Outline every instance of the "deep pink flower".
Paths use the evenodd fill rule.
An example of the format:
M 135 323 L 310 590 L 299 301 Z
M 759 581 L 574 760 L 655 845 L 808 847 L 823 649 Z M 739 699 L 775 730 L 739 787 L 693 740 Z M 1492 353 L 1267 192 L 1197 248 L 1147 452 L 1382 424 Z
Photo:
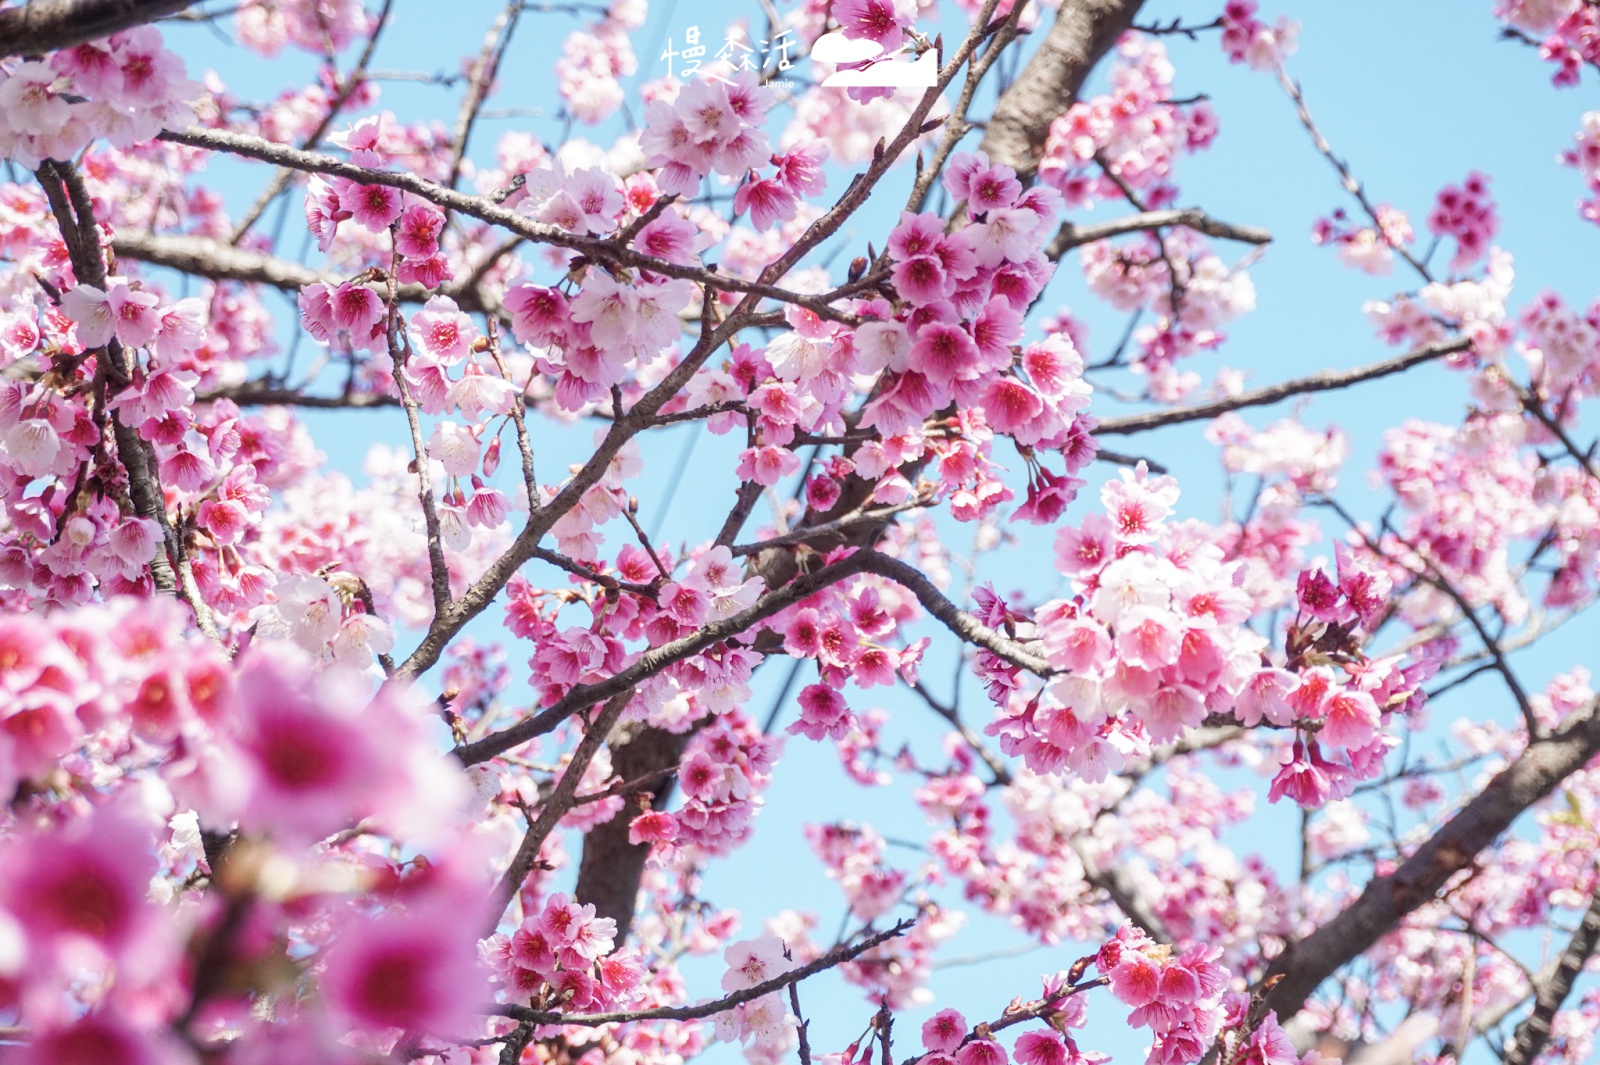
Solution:
M 329 303 L 333 322 L 352 333 L 356 337 L 363 337 L 382 321 L 385 315 L 384 305 L 376 291 L 365 286 L 347 282 L 340 285 L 331 295 Z
M 928 1050 L 946 1052 L 955 1051 L 960 1045 L 967 1032 L 966 1020 L 958 1010 L 944 1008 L 923 1024 L 921 1032 L 923 1044 Z
M 349 184 L 341 193 L 340 206 L 356 222 L 375 232 L 382 232 L 401 217 L 403 206 L 402 195 L 399 189 L 384 185 L 369 185 Z
M 380 1031 L 397 1028 L 440 1036 L 458 1036 L 490 999 L 486 976 L 478 961 L 472 909 L 481 908 L 480 904 L 463 912 L 457 905 L 436 904 L 414 910 L 396 907 L 375 918 L 355 917 L 341 924 L 326 957 L 321 983 L 330 1008 L 355 1028 Z
M 160 914 L 145 900 L 151 876 L 157 871 L 150 827 L 135 820 L 131 808 L 103 807 L 48 834 L 18 834 L 0 852 L 6 875 L 0 879 L 0 905 L 22 924 L 29 939 L 42 948 L 57 949 L 63 941 L 89 941 L 112 957 L 137 946 L 142 935 L 151 931 Z
M 438 252 L 438 238 L 445 223 L 445 215 L 428 204 L 415 203 L 406 207 L 402 213 L 396 235 L 396 248 L 402 256 L 413 259 L 429 259 Z

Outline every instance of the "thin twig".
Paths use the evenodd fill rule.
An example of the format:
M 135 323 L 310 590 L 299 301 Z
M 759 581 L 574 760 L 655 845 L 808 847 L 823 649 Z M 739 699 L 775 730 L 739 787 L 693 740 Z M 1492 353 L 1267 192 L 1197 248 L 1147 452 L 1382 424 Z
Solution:
M 904 919 L 887 929 L 878 932 L 855 944 L 842 946 L 800 967 L 710 1002 L 686 1006 L 677 1006 L 594 1014 L 565 1014 L 555 1011 L 535 1010 L 519 1006 L 498 1006 L 499 1011 L 515 1019 L 541 1024 L 596 1026 L 618 1023 L 661 1020 L 696 1020 L 711 1017 L 788 987 L 811 976 L 851 960 L 904 933 L 915 924 L 915 919 Z

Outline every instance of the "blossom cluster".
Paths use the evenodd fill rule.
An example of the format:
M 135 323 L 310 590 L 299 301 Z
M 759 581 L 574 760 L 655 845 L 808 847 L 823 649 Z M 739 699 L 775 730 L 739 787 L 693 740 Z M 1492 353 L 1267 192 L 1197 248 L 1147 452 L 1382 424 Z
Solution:
M 1496 0 L 1495 15 L 1519 32 L 1537 37 L 1540 58 L 1557 66 L 1551 82 L 1559 87 L 1573 87 L 1579 85 L 1584 65 L 1600 65 L 1600 13 L 1582 0 Z
M 555 65 L 558 93 L 572 115 L 582 122 L 592 125 L 602 122 L 623 105 L 624 97 L 620 79 L 637 73 L 638 63 L 628 36 L 644 25 L 646 5 L 642 0 L 615 0 L 604 8 L 603 17 L 582 30 L 571 32 L 563 43 L 562 55 Z
M 1050 665 L 1062 673 L 1034 694 L 1022 684 L 1021 670 L 983 651 L 976 666 L 1000 712 L 985 731 L 998 737 L 1003 751 L 1020 757 L 1035 772 L 1049 773 L 1068 768 L 1087 781 L 1103 780 L 1151 742 L 1168 742 L 1201 723 L 1209 712 L 1229 712 L 1238 689 L 1260 656 L 1264 641 L 1241 623 L 1251 614 L 1251 602 L 1237 584 L 1241 563 L 1223 561 L 1222 551 L 1196 525 L 1167 523 L 1179 491 L 1172 477 L 1150 475 L 1142 466 L 1101 488 L 1105 511 L 1057 532 L 1057 569 L 1073 581 L 1074 598 L 1048 601 L 1035 611 L 1033 621 Z M 1005 623 L 1007 607 L 997 603 L 983 620 L 992 626 Z
M 235 28 L 241 42 L 260 55 L 274 57 L 286 43 L 318 56 L 340 51 L 371 30 L 375 16 L 369 14 L 360 0 L 245 0 L 235 13 Z
M 576 903 L 560 892 L 546 896 L 538 913 L 530 913 L 512 934 L 497 933 L 480 943 L 480 952 L 514 1001 L 532 1003 L 534 1007 L 580 1013 L 610 1010 L 626 1004 L 643 978 L 643 964 L 635 950 L 614 950 L 616 926 L 613 919 L 596 917 L 594 905 Z
M 777 1062 L 793 1046 L 797 1023 L 791 1016 L 780 991 L 773 991 L 717 1015 L 715 1025 L 717 1039 L 724 1041 L 737 1041 L 746 1046 L 746 1058 L 753 1062 Z M 728 966 L 720 982 L 724 992 L 736 992 L 755 987 L 794 968 L 790 950 L 779 936 L 769 933 L 756 938 L 730 943 L 723 953 Z
M 1600 225 L 1600 111 L 1589 111 L 1582 116 L 1580 130 L 1573 136 L 1577 146 L 1562 153 L 1561 158 L 1564 164 L 1580 171 L 1591 194 L 1590 198 L 1579 202 L 1580 214 L 1589 221 Z
M 1126 924 L 1095 955 L 1095 966 L 1108 980 L 1113 995 L 1133 1009 L 1129 1022 L 1136 1027 L 1149 1027 L 1156 1038 L 1147 1060 L 1150 1065 L 1186 1065 L 1200 1060 L 1221 1031 L 1228 1014 L 1223 1002 L 1232 974 L 1216 963 L 1216 948 L 1193 947 L 1179 954 Z
M 1430 212 L 1427 222 L 1430 230 L 1437 235 L 1455 237 L 1458 251 L 1451 261 L 1451 270 L 1459 271 L 1482 258 L 1488 251 L 1491 241 L 1498 230 L 1498 221 L 1493 200 L 1489 198 L 1487 176 L 1474 172 L 1467 177 L 1460 186 L 1446 186 L 1438 195 L 1434 209 Z
M 1066 208 L 1088 207 L 1106 201 L 1147 209 L 1170 207 L 1178 197 L 1173 173 L 1178 157 L 1209 147 L 1217 132 L 1216 118 L 1206 102 L 1174 103 L 1174 69 L 1162 44 L 1145 36 L 1127 35 L 1118 43 L 1109 91 L 1075 103 L 1052 123 L 1039 167 L 1041 181 L 1061 192 Z M 1174 360 L 1214 347 L 1222 338 L 1217 327 L 1254 308 L 1254 288 L 1245 272 L 1228 268 L 1200 235 L 1179 227 L 1160 238 L 1146 234 L 1124 243 L 1097 240 L 1080 251 L 1085 277 L 1092 291 L 1122 311 L 1151 310 L 1157 320 L 1136 330 L 1137 350 L 1131 361 L 1147 377 L 1151 397 L 1171 401 L 1198 384 L 1198 376 L 1173 372 Z
M 1356 782 L 1380 775 L 1385 754 L 1400 741 L 1384 730 L 1393 714 L 1408 715 L 1422 706 L 1420 686 L 1438 666 L 1425 658 L 1402 668 L 1399 657 L 1370 660 L 1361 651 L 1363 640 L 1390 606 L 1391 581 L 1381 568 L 1361 564 L 1351 552 L 1341 549 L 1337 582 L 1322 570 L 1303 570 L 1297 585 L 1296 617 L 1285 633 L 1285 667 L 1267 667 L 1251 675 L 1240 692 L 1235 714 L 1248 727 L 1263 721 L 1298 730 L 1290 760 L 1281 767 L 1268 790 L 1272 802 L 1285 795 L 1306 807 L 1319 807 L 1331 799 L 1346 798 Z M 1338 762 L 1325 756 L 1323 745 L 1343 755 Z
M 1311 238 L 1314 244 L 1332 246 L 1343 265 L 1374 275 L 1387 275 L 1393 267 L 1394 249 L 1410 247 L 1415 237 L 1409 218 L 1405 212 L 1386 203 L 1375 206 L 1377 225 L 1352 223 L 1344 209 L 1335 209 L 1329 217 L 1319 219 L 1314 223 Z
M 0 65 L 0 159 L 12 159 L 30 169 L 37 169 L 44 159 L 71 159 L 93 140 L 104 139 L 121 148 L 152 137 L 165 126 L 183 127 L 193 120 L 193 112 L 185 102 L 198 96 L 200 87 L 185 77 L 183 60 L 165 48 L 159 31 L 149 26 L 140 26 L 53 53 L 44 60 L 25 60 L 9 68 Z
M 1228 0 L 1222 14 L 1222 47 L 1230 62 L 1246 62 L 1253 70 L 1266 71 L 1274 69 L 1297 50 L 1299 26 L 1282 15 L 1272 27 L 1255 16 L 1259 5 L 1253 0 Z
M 250 1024 L 253 1042 L 334 1046 L 339 1034 L 379 1040 L 392 1028 L 458 1032 L 482 1001 L 469 919 L 488 896 L 475 868 L 484 856 L 471 840 L 438 849 L 424 876 L 358 845 L 308 853 L 306 847 L 342 831 L 345 843 L 380 835 L 424 845 L 455 825 L 466 794 L 461 774 L 439 758 L 414 697 L 394 690 L 371 697 L 363 681 L 336 668 L 320 673 L 305 654 L 260 636 L 231 663 L 224 649 L 197 636 L 182 638 L 177 605 L 121 598 L 115 605 L 0 622 L 0 789 L 13 796 L 3 854 L 9 872 L 0 891 L 0 1001 L 21 1011 L 44 1055 L 79 1044 L 115 1047 L 116 1060 L 188 1061 L 173 1035 L 204 1009 L 204 1024 Z M 282 1012 L 276 1023 L 249 1022 L 249 991 L 266 991 L 286 974 L 288 936 L 313 955 L 322 1005 Z M 197 956 L 257 974 L 225 991 L 187 963 Z
M 697 192 L 704 177 L 713 172 L 726 177 L 740 177 L 761 164 L 770 156 L 770 142 L 762 127 L 772 102 L 770 91 L 760 86 L 753 72 L 739 72 L 729 79 L 694 79 L 679 90 L 674 101 L 652 100 L 646 108 L 646 127 L 639 142 L 649 164 L 660 168 L 655 182 L 662 194 L 690 196 Z

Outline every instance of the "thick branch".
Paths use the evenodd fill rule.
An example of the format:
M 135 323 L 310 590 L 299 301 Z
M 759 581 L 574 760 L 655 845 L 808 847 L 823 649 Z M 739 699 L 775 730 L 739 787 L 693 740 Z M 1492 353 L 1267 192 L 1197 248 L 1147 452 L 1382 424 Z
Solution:
M 25 5 L 0 11 L 0 59 L 15 55 L 33 55 L 74 46 L 171 15 L 190 6 L 195 0 L 33 0 Z
M 1021 175 L 1031 175 L 1037 168 L 1051 123 L 1071 105 L 1093 66 L 1113 46 L 1120 35 L 1129 28 L 1144 0 L 1080 0 L 1062 4 L 1048 34 L 1015 82 L 1001 95 L 980 146 L 993 162 L 1011 166 Z
M 155 455 L 133 427 L 124 423 L 119 412 L 111 412 L 109 418 L 118 457 L 128 476 L 129 496 L 140 516 L 158 523 L 163 539 L 149 567 L 157 589 L 174 595 L 190 605 L 200 631 L 215 639 L 218 633 L 212 613 L 202 597 L 180 537 L 169 519 Z M 90 195 L 74 164 L 44 160 L 37 173 L 69 252 L 78 283 L 104 291 L 106 284 L 106 270 Z M 96 373 L 104 376 L 108 369 L 123 380 L 129 379 L 130 359 L 115 336 L 98 353 L 105 362 Z
M 1191 421 L 1210 419 L 1231 411 L 1248 407 L 1273 404 L 1295 396 L 1339 389 L 1362 382 L 1396 374 L 1428 361 L 1469 350 L 1472 342 L 1464 337 L 1449 341 L 1431 344 L 1394 358 L 1349 370 L 1321 372 L 1211 402 L 1104 420 L 1094 429 L 1095 435 L 1129 434 Z
M 1600 700 L 1593 700 L 1560 731 L 1531 742 L 1516 759 L 1392 873 L 1372 879 L 1354 903 L 1305 939 L 1292 944 L 1270 964 L 1265 979 L 1282 978 L 1263 998 L 1262 1005 L 1285 1019 L 1298 1012 L 1316 987 L 1394 928 L 1404 917 L 1431 900 L 1452 877 L 1473 865 L 1478 854 L 1492 843 L 1522 812 L 1552 792 L 1565 778 L 1585 765 L 1600 749 Z
M 1600 886 L 1598 884 L 1582 921 L 1558 959 L 1556 967 L 1547 979 L 1541 980 L 1537 988 L 1534 1010 L 1517 1028 L 1512 1048 L 1504 1059 L 1505 1065 L 1530 1065 L 1540 1054 L 1549 1040 L 1555 1015 L 1570 994 L 1573 984 L 1600 943 Z

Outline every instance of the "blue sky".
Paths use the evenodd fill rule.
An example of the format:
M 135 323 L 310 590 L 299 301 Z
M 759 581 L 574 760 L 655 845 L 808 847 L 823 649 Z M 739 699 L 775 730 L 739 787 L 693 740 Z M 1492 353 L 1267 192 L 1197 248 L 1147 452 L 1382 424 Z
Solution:
M 1289 64 L 1328 138 L 1366 184 L 1372 199 L 1408 210 L 1418 231 L 1438 189 L 1478 169 L 1491 175 L 1502 224 L 1497 242 L 1516 254 L 1516 308 L 1546 287 L 1583 306 L 1600 293 L 1600 230 L 1577 219 L 1579 176 L 1555 163 L 1586 109 L 1598 106 L 1593 73 L 1578 90 L 1556 90 L 1533 49 L 1499 39 L 1488 1 L 1267 3 L 1267 18 L 1283 13 L 1301 22 L 1300 51 Z M 1201 205 L 1221 220 L 1266 227 L 1278 238 L 1252 270 L 1259 309 L 1229 326 L 1226 347 L 1189 363 L 1209 380 L 1223 365 L 1244 369 L 1255 386 L 1325 368 L 1358 366 L 1393 354 L 1372 335 L 1360 305 L 1415 285 L 1402 273 L 1379 279 L 1347 270 L 1308 240 L 1313 220 L 1349 203 L 1328 163 L 1315 152 L 1273 77 L 1226 63 L 1213 33 L 1194 42 L 1168 37 L 1180 95 L 1207 94 L 1221 121 L 1221 133 L 1211 150 L 1179 162 L 1180 203 Z M 787 906 L 816 910 L 822 931 L 836 927 L 841 900 L 803 846 L 801 823 L 867 816 L 884 835 L 919 838 L 924 830 L 904 780 L 870 800 L 842 781 L 832 750 L 792 739 L 752 844 L 707 877 L 707 897 L 745 911 L 751 924 Z M 1341 393 L 1245 414 L 1258 427 L 1297 411 L 1310 425 L 1339 424 L 1353 443 L 1339 496 L 1358 515 L 1373 517 L 1384 503 L 1365 481 L 1384 429 L 1410 417 L 1457 422 L 1468 399 L 1463 378 L 1437 365 Z M 694 428 L 663 434 L 646 454 L 647 472 L 634 486 L 645 524 L 672 542 L 710 538 L 705 515 L 725 513 L 735 486 L 727 440 L 696 439 L 689 473 L 668 503 L 666 485 Z M 487 0 L 397 1 L 397 20 L 374 60 L 375 69 L 448 72 L 477 47 L 500 6 Z M 549 139 L 558 133 L 549 71 L 564 35 L 583 21 L 567 15 L 529 13 L 519 28 L 490 109 L 544 107 L 544 117 L 486 118 L 474 140 L 474 157 L 486 158 L 500 131 L 529 126 Z M 932 985 L 943 1003 L 962 1007 L 970 1020 L 995 1016 L 1012 995 L 1032 993 L 1039 973 L 1065 967 L 1083 950 L 1067 947 L 938 971 Z M 239 96 L 263 98 L 314 69 L 310 58 L 294 52 L 266 61 L 195 26 L 166 34 L 189 61 L 191 77 L 214 65 Z M 1179 516 L 1220 517 L 1220 466 L 1198 423 L 1110 443 L 1169 465 L 1184 487 Z M 692 24 L 712 39 L 729 19 L 761 19 L 757 0 L 655 3 L 635 40 L 642 80 L 666 72 L 658 54 L 668 37 L 679 47 Z M 358 477 L 364 448 L 373 440 L 404 444 L 403 418 L 388 412 L 306 416 L 331 465 Z M 858 1034 L 870 1011 L 834 980 L 808 983 L 802 995 L 818 1050 L 837 1049 Z M 1072 263 L 1065 263 L 1040 310 L 1069 307 L 1091 325 L 1090 359 L 1106 353 L 1124 327 L 1122 315 L 1097 307 Z M 1591 653 L 1577 625 L 1514 659 L 1532 690 Z M 1022 546 L 986 561 L 986 572 L 1000 587 L 1037 587 L 1049 535 L 1021 529 Z M 385 85 L 381 107 L 450 122 L 460 90 L 399 83 Z M 1119 1028 L 1122 1007 L 1102 996 L 1087 1045 L 1134 1061 L 1146 1038 Z M 977 919 L 947 949 L 952 958 L 1001 951 L 1024 942 L 998 921 Z M 265 169 L 220 161 L 212 173 L 237 211 L 250 203 L 268 177 Z M 895 739 L 912 735 L 931 754 L 938 739 L 926 709 L 889 697 Z M 540 435 L 541 469 L 549 471 L 582 457 L 586 430 Z M 1150 2 L 1141 21 L 1210 21 L 1221 4 Z M 1296 839 L 1298 815 L 1264 804 L 1250 838 Z M 1494 679 L 1462 688 L 1460 706 L 1510 706 Z M 763 670 L 751 714 L 764 718 L 787 666 Z M 718 965 L 692 969 L 692 993 L 713 992 Z M 866 214 L 859 240 L 880 239 L 894 219 Z M 299 248 L 297 200 L 292 203 L 285 249 Z M 494 636 L 496 610 L 472 628 L 479 640 Z M 1074 521 L 1095 504 L 1091 491 L 1068 514 Z M 911 1052 L 915 1028 L 905 1023 L 899 1053 Z M 982 692 L 967 690 L 963 705 L 982 708 Z M 1095 413 L 1123 413 L 1102 396 Z M 942 692 L 950 681 L 941 668 L 931 682 Z M 1243 256 L 1246 247 L 1222 247 L 1224 258 Z M 971 533 L 956 529 L 950 542 L 965 545 Z M 1090 485 L 1113 472 L 1096 465 Z M 1267 851 L 1275 865 L 1292 856 Z

